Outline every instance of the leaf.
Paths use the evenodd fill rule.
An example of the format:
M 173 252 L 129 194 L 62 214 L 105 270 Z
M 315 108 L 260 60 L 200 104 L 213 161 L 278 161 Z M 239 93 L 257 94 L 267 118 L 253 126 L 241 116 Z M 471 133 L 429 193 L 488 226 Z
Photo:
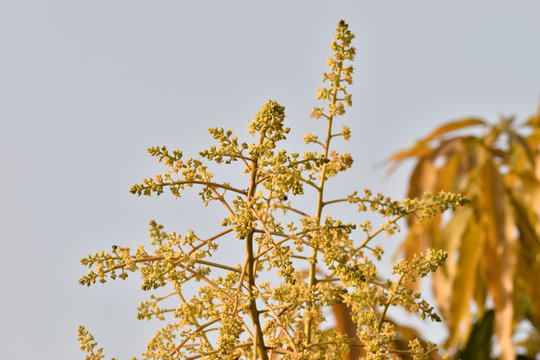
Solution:
M 536 234 L 540 234 L 540 221 L 535 221 L 535 219 L 540 219 L 540 174 L 536 175 L 530 171 L 524 172 L 514 173 L 516 174 L 509 173 L 505 180 L 512 181 L 512 182 L 506 185 L 515 190 L 511 192 L 517 197 L 522 198 L 523 209 L 527 208 L 531 211 L 522 211 L 528 215 L 528 218 L 531 223 L 531 227 L 535 230 Z M 537 169 L 535 170 L 540 170 L 540 162 Z M 540 159 L 539 155 L 537 159 Z
M 491 339 L 493 335 L 493 327 L 495 314 L 493 309 L 485 312 L 482 318 L 474 324 L 474 325 L 464 350 L 460 354 L 459 358 L 462 360 L 490 360 L 491 344 Z
M 509 157 L 509 155 L 506 151 L 496 148 L 488 148 L 488 150 L 492 156 L 497 157 L 503 160 L 503 161 L 507 161 Z
M 535 114 L 526 121 L 526 124 L 532 126 L 540 126 L 540 107 L 539 105 L 537 113 Z
M 514 131 L 508 130 L 506 132 L 514 142 L 521 146 L 525 153 L 531 165 L 535 165 L 535 157 L 531 148 L 528 143 L 526 139 Z
M 411 259 L 413 256 L 421 251 L 422 243 L 423 227 L 424 223 L 416 223 L 413 225 L 409 225 L 409 231 L 404 239 L 399 246 L 395 253 L 393 260 L 394 262 L 403 252 L 403 257 L 406 259 Z
M 479 183 L 481 191 L 480 206 L 481 220 L 485 227 L 486 237 L 484 257 L 484 267 L 487 274 L 488 285 L 495 305 L 496 321 L 496 333 L 498 337 L 498 343 L 501 350 L 501 359 L 511 359 L 515 356 L 512 341 L 512 330 L 513 312 L 511 295 L 513 290 L 513 279 L 515 263 L 515 252 L 513 244 L 515 240 L 513 234 L 513 223 L 508 217 L 512 215 L 504 210 L 509 205 L 505 200 L 504 186 L 497 168 L 490 158 L 486 158 L 479 170 Z
M 501 276 L 500 297 L 501 303 L 499 309 L 496 308 L 496 332 L 498 336 L 498 343 L 501 350 L 500 359 L 515 359 L 515 351 L 512 338 L 514 328 L 513 324 L 514 314 L 513 300 L 512 295 L 514 291 L 514 277 L 516 269 L 517 257 L 517 239 L 515 233 L 515 226 L 514 217 L 509 206 L 505 208 L 505 220 L 504 224 L 505 236 L 505 241 L 503 245 L 500 264 L 501 269 L 500 272 Z
M 495 250 L 499 244 L 504 243 L 505 237 L 504 223 L 505 215 L 505 191 L 501 176 L 496 166 L 484 150 L 478 148 L 477 157 L 480 163 L 478 173 L 479 199 L 478 203 L 482 221 L 486 229 L 488 235 L 489 245 Z M 497 261 L 493 258 L 493 263 L 489 265 L 496 268 Z
M 395 154 L 393 158 L 397 161 L 418 156 L 418 161 L 410 178 L 409 194 L 419 194 L 428 187 L 439 190 L 461 193 L 471 200 L 470 207 L 471 214 L 468 220 L 460 207 L 451 215 L 451 219 L 462 217 L 437 228 L 442 223 L 420 224 L 409 221 L 411 230 L 400 249 L 406 249 L 406 253 L 429 246 L 442 247 L 449 251 L 449 257 L 444 267 L 433 275 L 433 294 L 451 332 L 447 345 L 465 341 L 461 336 L 467 334 L 467 322 L 471 315 L 471 300 L 476 303 L 475 314 L 483 314 L 487 298 L 492 299 L 495 306 L 493 330 L 498 336 L 502 359 L 514 359 L 512 337 L 515 323 L 525 319 L 530 320 L 536 329 L 540 329 L 540 281 L 530 277 L 540 273 L 540 119 L 540 112 L 532 117 L 523 128 L 515 128 L 511 120 L 505 119 L 492 127 L 478 118 L 469 118 L 442 125 L 417 142 L 414 148 Z M 483 125 L 484 136 L 470 135 L 472 126 Z M 437 169 L 436 175 L 431 174 L 429 169 L 431 165 Z M 461 221 L 466 221 L 468 227 L 463 231 Z M 458 136 L 458 130 L 467 131 L 464 136 Z M 436 183 L 431 185 L 432 178 Z
M 439 244 L 434 244 L 434 248 L 439 249 L 445 249 L 448 254 L 449 261 L 445 262 L 443 267 L 432 275 L 432 283 L 435 300 L 444 317 L 447 318 L 451 316 L 450 302 L 452 291 L 452 284 L 456 276 L 457 268 L 457 262 L 453 260 L 458 257 L 462 239 L 469 223 L 473 212 L 472 207 L 459 207 L 441 232 Z
M 388 163 L 395 162 L 390 167 L 386 174 L 387 177 L 391 175 L 399 166 L 402 162 L 408 158 L 418 158 L 420 159 L 425 157 L 432 153 L 434 149 L 430 147 L 427 147 L 425 142 L 418 142 L 410 149 L 403 150 L 395 153 L 389 158 L 385 161 Z
M 527 314 L 533 324 L 536 328 L 540 328 L 540 308 L 534 305 L 540 298 L 540 282 L 536 281 L 530 281 L 530 274 L 540 274 L 540 244 L 540 239 L 537 230 L 535 229 L 535 220 L 538 219 L 534 208 L 532 209 L 525 204 L 525 200 L 519 199 L 517 194 L 510 192 L 510 196 L 513 210 L 515 213 L 515 220 L 519 235 L 519 239 L 518 256 L 519 260 L 516 271 L 517 275 L 517 285 L 526 293 L 520 296 L 525 297 L 530 305 L 523 309 L 516 309 L 518 314 L 523 313 Z M 533 195 L 531 189 L 523 194 L 525 198 Z M 531 201 L 537 201 L 536 196 Z M 538 221 L 536 221 L 536 226 L 538 226 Z M 534 206 L 538 204 L 533 202 Z M 526 203 L 530 204 L 530 201 Z
M 442 140 L 440 145 L 433 152 L 432 156 L 434 159 L 438 157 L 445 157 L 447 158 L 463 152 L 465 148 L 464 144 L 468 141 L 474 139 L 474 137 L 468 136 L 462 137 L 456 137 L 445 140 Z
M 476 274 L 480 263 L 482 251 L 482 245 L 485 240 L 484 235 L 484 230 L 480 223 L 473 218 L 470 218 L 466 230 L 460 244 L 459 253 L 459 257 L 457 261 L 456 274 L 452 283 L 452 287 L 450 303 L 450 316 L 448 319 L 448 324 L 450 335 L 446 342 L 446 346 L 454 346 L 462 335 L 468 331 L 470 316 L 470 304 L 473 296 L 473 292 L 477 278 L 472 274 Z
M 521 249 L 524 253 L 524 261 L 532 265 L 536 261 L 535 254 L 539 253 L 540 247 L 540 241 L 534 227 L 535 214 L 531 214 L 531 211 L 527 211 L 527 207 L 523 202 L 513 191 L 509 191 L 508 194 L 513 211 L 515 214 L 515 224 L 519 232 L 519 236 Z
M 447 123 L 441 126 L 436 129 L 430 134 L 421 141 L 426 141 L 426 142 L 452 131 L 453 131 L 467 127 L 479 125 L 486 125 L 486 122 L 484 120 L 477 118 L 465 118 L 465 119 Z
M 488 294 L 488 289 L 485 278 L 486 277 L 482 267 L 479 267 L 476 273 L 472 275 L 475 276 L 478 280 L 475 285 L 473 297 L 477 308 L 477 313 L 482 313 L 485 311 L 486 301 Z
M 415 167 L 411 176 L 409 183 L 409 189 L 408 198 L 421 198 L 425 192 L 433 192 L 436 182 L 437 173 L 437 169 L 430 158 L 422 158 Z
M 459 182 L 463 179 L 463 175 L 460 170 L 460 157 L 457 155 L 450 157 L 438 170 L 437 179 L 437 184 L 436 186 L 437 190 L 441 190 L 449 192 L 463 193 L 463 189 L 459 188 Z
M 527 292 L 532 302 L 531 315 L 531 321 L 537 329 L 540 327 L 540 310 L 538 306 L 538 299 L 540 299 L 540 281 L 529 281 L 529 288 Z M 536 274 L 540 274 L 540 265 L 537 261 L 536 263 L 529 271 Z

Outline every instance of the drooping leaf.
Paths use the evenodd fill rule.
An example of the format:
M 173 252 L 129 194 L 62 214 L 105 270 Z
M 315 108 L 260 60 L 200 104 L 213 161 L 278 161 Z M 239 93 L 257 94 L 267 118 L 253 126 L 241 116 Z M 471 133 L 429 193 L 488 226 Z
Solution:
M 438 169 L 437 178 L 436 189 L 444 189 L 444 191 L 460 193 L 462 187 L 460 183 L 465 179 L 464 173 L 462 173 L 464 169 L 461 168 L 460 163 L 460 156 L 456 155 L 450 158 Z
M 496 333 L 498 337 L 498 344 L 501 350 L 500 359 L 513 359 L 515 356 L 515 350 L 512 337 L 514 332 L 514 308 L 513 304 L 514 280 L 517 260 L 516 255 L 517 251 L 517 239 L 515 233 L 515 225 L 514 216 L 508 205 L 505 209 L 505 223 L 504 221 L 505 240 L 502 246 L 500 265 L 500 291 L 501 303 L 499 308 L 496 308 L 497 315 L 496 320 Z
M 534 154 L 526 139 L 514 131 L 508 130 L 506 133 L 509 135 L 510 139 L 521 147 L 531 165 L 533 165 L 535 162 Z
M 497 124 L 489 125 L 476 117 L 442 125 L 416 143 L 415 147 L 401 152 L 389 159 L 398 164 L 404 160 L 414 158 L 418 161 L 410 177 L 409 194 L 420 194 L 429 187 L 429 191 L 449 191 L 463 194 L 470 199 L 471 216 L 467 220 L 461 209 L 453 213 L 449 221 L 437 221 L 419 224 L 409 220 L 410 230 L 399 248 L 400 253 L 411 254 L 418 249 L 428 247 L 444 248 L 450 252 L 446 265 L 432 276 L 434 297 L 451 332 L 447 344 L 466 341 L 467 331 L 463 331 L 471 310 L 483 315 L 487 299 L 491 299 L 495 305 L 494 330 L 497 334 L 502 359 L 514 359 L 512 337 L 515 323 L 525 319 L 530 320 L 535 329 L 540 329 L 540 281 L 536 281 L 540 273 L 540 120 L 540 111 L 519 128 L 509 118 L 502 118 Z M 468 261 L 472 261 L 471 254 L 464 244 L 473 236 L 481 252 L 476 267 L 469 267 L 467 277 L 474 278 L 471 292 L 465 274 L 458 270 Z M 472 133 L 471 126 L 484 126 L 482 135 Z M 462 230 L 464 221 L 468 226 L 458 241 L 454 240 Z M 455 242 L 459 244 L 459 250 L 454 250 Z M 538 343 L 540 349 L 540 340 L 528 339 Z
M 470 219 L 460 245 L 456 269 L 456 274 L 453 280 L 450 302 L 450 316 L 447 321 L 449 326 L 450 336 L 446 344 L 448 346 L 454 346 L 460 338 L 468 332 L 469 322 L 471 317 L 470 310 L 470 300 L 473 295 L 474 288 L 476 281 L 476 277 L 470 275 L 476 273 L 481 259 L 482 249 L 482 242 L 484 241 L 482 226 L 474 219 Z
M 432 283 L 435 300 L 444 317 L 448 318 L 452 317 L 453 313 L 450 302 L 453 289 L 452 285 L 456 277 L 457 267 L 458 263 L 453 260 L 459 257 L 459 253 L 462 239 L 463 238 L 473 212 L 471 207 L 459 207 L 454 213 L 452 217 L 441 232 L 438 244 L 432 245 L 437 249 L 446 249 L 449 258 L 453 261 L 447 261 L 441 269 L 432 275 Z
M 501 358 L 510 359 L 514 357 L 514 350 L 512 342 L 512 323 L 513 319 L 511 294 L 513 289 L 512 279 L 513 275 L 513 264 L 502 255 L 511 251 L 509 241 L 508 220 L 504 211 L 507 205 L 502 177 L 492 159 L 486 158 L 479 170 L 479 182 L 481 193 L 479 204 L 480 208 L 481 220 L 485 225 L 486 240 L 484 244 L 484 266 L 487 276 L 488 286 L 495 305 L 496 321 L 495 331 L 498 337 L 501 354 Z
M 430 158 L 422 158 L 415 167 L 411 176 L 409 183 L 409 189 L 408 198 L 421 198 L 425 192 L 432 192 L 435 186 L 436 182 L 437 170 Z
M 423 228 L 422 223 L 418 223 L 413 225 L 409 225 L 409 230 L 403 241 L 401 243 L 395 253 L 393 260 L 395 260 L 402 255 L 406 259 L 412 258 L 415 254 L 420 252 L 422 247 L 422 240 Z
M 460 354 L 459 358 L 462 360 L 490 360 L 492 359 L 490 355 L 491 351 L 491 339 L 493 335 L 493 331 L 495 314 L 493 310 L 486 311 L 482 318 L 474 324 L 466 345 L 464 349 Z

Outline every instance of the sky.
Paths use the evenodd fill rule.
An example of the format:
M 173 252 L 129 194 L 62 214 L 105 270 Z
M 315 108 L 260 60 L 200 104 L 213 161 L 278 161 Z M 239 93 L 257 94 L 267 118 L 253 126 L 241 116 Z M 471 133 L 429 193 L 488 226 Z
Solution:
M 353 107 L 342 121 L 352 129 L 352 140 L 342 148 L 352 153 L 356 164 L 337 184 L 354 189 L 371 188 L 397 198 L 404 197 L 410 166 L 404 166 L 387 180 L 384 160 L 442 123 L 474 114 L 493 122 L 501 115 L 523 119 L 534 113 L 540 103 L 540 1 L 418 1 L 259 1 L 21 0 L 0 0 L 0 187 L 3 191 L 0 209 L 2 260 L 0 266 L 2 320 L 0 324 L 0 347 L 4 359 L 84 359 L 75 336 L 78 324 L 84 324 L 104 347 L 108 358 L 129 359 L 140 354 L 160 324 L 136 321 L 136 307 L 145 297 L 136 278 L 85 288 L 76 283 L 86 271 L 79 262 L 80 258 L 116 244 L 133 247 L 148 243 L 148 222 L 153 219 L 178 232 L 194 229 L 208 230 L 208 219 L 220 219 L 220 209 L 204 208 L 192 193 L 179 200 L 169 196 L 138 198 L 128 192 L 132 185 L 163 170 L 146 152 L 146 147 L 164 144 L 193 156 L 210 144 L 205 128 L 216 126 L 230 128 L 247 140 L 247 125 L 262 104 L 271 98 L 285 106 L 292 145 L 300 147 L 302 135 L 321 126 L 309 117 L 326 63 L 334 30 L 340 18 L 346 20 L 356 36 L 357 57 L 354 64 Z M 437 341 L 445 336 L 442 328 L 428 327 L 427 333 Z M 391 252 L 402 235 L 398 235 L 382 244 Z

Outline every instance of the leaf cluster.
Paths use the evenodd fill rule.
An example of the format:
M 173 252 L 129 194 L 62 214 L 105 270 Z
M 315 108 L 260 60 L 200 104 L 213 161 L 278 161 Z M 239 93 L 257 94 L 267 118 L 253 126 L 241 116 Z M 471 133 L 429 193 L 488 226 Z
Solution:
M 455 347 L 479 336 L 474 332 L 490 328 L 481 324 L 492 309 L 497 326 L 492 329 L 497 336 L 502 358 L 515 358 L 516 344 L 532 354 L 540 348 L 537 336 L 529 334 L 521 345 L 513 342 L 512 337 L 516 332 L 516 325 L 524 320 L 530 322 L 537 333 L 540 328 L 540 282 L 531 280 L 531 275 L 540 273 L 540 127 L 540 111 L 524 122 L 518 125 L 513 118 L 502 118 L 494 125 L 480 118 L 467 118 L 445 124 L 420 140 L 411 148 L 395 154 L 389 159 L 397 165 L 408 159 L 416 159 L 416 164 L 409 180 L 409 197 L 417 197 L 426 192 L 446 191 L 464 194 L 470 201 L 469 206 L 455 209 L 447 221 L 439 214 L 422 223 L 413 218 L 407 219 L 410 230 L 400 248 L 407 259 L 428 248 L 447 249 L 449 260 L 441 270 L 433 275 L 432 284 L 436 301 L 450 333 L 445 346 Z M 476 318 L 478 326 L 472 326 Z M 468 346 L 466 353 L 472 353 Z

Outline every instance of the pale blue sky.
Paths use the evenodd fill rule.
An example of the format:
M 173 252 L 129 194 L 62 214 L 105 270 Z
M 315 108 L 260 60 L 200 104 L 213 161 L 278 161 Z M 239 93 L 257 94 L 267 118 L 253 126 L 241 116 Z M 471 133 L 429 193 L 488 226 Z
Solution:
M 178 201 L 166 196 L 158 199 L 138 198 L 128 192 L 131 185 L 161 170 L 145 152 L 147 146 L 165 144 L 193 155 L 208 144 L 205 128 L 222 125 L 244 135 L 247 123 L 266 99 L 274 99 L 285 105 L 292 138 L 300 140 L 303 134 L 317 125 L 308 116 L 330 52 L 328 46 L 339 18 L 346 19 L 356 36 L 355 85 L 351 88 L 354 106 L 344 121 L 351 126 L 353 138 L 346 148 L 355 156 L 355 166 L 339 184 L 354 188 L 370 187 L 399 198 L 405 194 L 406 168 L 384 182 L 384 168 L 374 166 L 442 122 L 473 114 L 494 121 L 499 114 L 525 117 L 536 111 L 540 98 L 540 1 L 271 1 L 226 1 L 54 0 L 4 0 L 0 2 L 0 185 L 3 193 L 0 210 L 3 255 L 0 267 L 2 285 L 0 339 L 1 359 L 82 359 L 76 339 L 77 324 L 85 324 L 105 347 L 107 355 L 125 359 L 140 353 L 159 324 L 136 321 L 137 302 L 145 298 L 136 279 L 85 289 L 76 283 L 85 270 L 78 262 L 82 256 L 117 244 L 133 246 L 147 242 L 147 223 L 152 218 L 179 232 L 200 227 L 218 210 L 202 208 L 191 194 Z

